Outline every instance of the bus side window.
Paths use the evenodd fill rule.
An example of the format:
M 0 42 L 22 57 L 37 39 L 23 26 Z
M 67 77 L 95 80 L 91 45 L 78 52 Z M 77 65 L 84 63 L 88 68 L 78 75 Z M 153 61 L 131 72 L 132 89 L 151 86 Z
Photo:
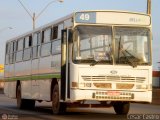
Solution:
M 28 48 L 24 50 L 23 59 L 24 60 L 30 60 L 31 58 L 31 48 Z
M 10 43 L 7 43 L 6 46 L 6 54 L 9 54 L 10 52 Z
M 13 53 L 14 47 L 14 42 L 11 42 L 10 47 L 10 53 Z
M 23 48 L 28 48 L 32 46 L 32 36 L 31 35 L 26 37 L 25 38 L 25 47 Z
M 17 41 L 14 41 L 13 46 L 13 52 L 16 52 L 17 48 Z
M 52 53 L 53 55 L 58 54 L 62 53 L 61 52 L 61 41 L 60 40 L 56 40 L 52 42 Z
M 17 43 L 17 47 L 16 58 L 16 62 L 18 62 L 22 61 L 23 56 L 23 52 L 24 42 L 24 38 L 22 38 L 18 40 Z
M 12 43 L 11 41 L 10 48 L 9 61 L 10 64 L 13 64 L 15 61 L 15 52 L 14 54 L 16 47 L 15 49 L 16 45 L 15 46 L 16 42 L 17 41 L 13 41 Z
M 25 39 L 22 39 L 18 40 L 17 52 L 18 51 L 23 50 L 24 42 L 23 44 L 24 40 Z
M 25 38 L 25 44 L 23 56 L 23 60 L 30 60 L 31 58 L 31 54 L 32 40 L 32 36 L 30 35 L 26 37 Z
M 9 64 L 9 60 L 10 48 L 10 43 L 7 43 L 6 46 L 6 51 L 5 60 L 5 64 Z
M 45 43 L 47 44 L 43 44 L 41 47 L 41 56 L 44 57 L 49 56 L 51 52 L 51 43 Z
M 29 39 L 29 47 L 33 46 L 32 45 L 32 36 L 30 34 Z
M 51 40 L 57 39 L 58 35 L 58 26 L 56 26 L 52 28 L 52 35 Z
M 23 51 L 18 51 L 16 54 L 16 62 L 18 62 L 22 61 L 23 53 Z
M 40 46 L 34 46 L 32 50 L 32 59 L 35 59 L 39 57 Z
M 44 43 L 44 31 L 42 31 L 42 38 L 41 43 Z
M 48 28 L 43 31 L 42 32 L 42 43 L 45 43 L 50 41 L 51 37 L 51 28 Z
M 41 32 L 39 32 L 37 33 L 37 37 L 38 45 L 42 44 L 41 43 Z

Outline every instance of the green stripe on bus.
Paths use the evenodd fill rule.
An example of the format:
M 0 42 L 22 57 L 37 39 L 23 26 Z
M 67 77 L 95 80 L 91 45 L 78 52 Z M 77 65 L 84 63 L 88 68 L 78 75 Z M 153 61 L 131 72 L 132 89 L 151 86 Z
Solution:
M 56 78 L 60 79 L 61 78 L 60 74 L 45 74 L 43 75 L 37 75 L 27 76 L 13 77 L 9 78 L 5 78 L 5 82 L 10 82 L 20 80 L 24 81 L 29 80 L 36 80 L 49 79 Z

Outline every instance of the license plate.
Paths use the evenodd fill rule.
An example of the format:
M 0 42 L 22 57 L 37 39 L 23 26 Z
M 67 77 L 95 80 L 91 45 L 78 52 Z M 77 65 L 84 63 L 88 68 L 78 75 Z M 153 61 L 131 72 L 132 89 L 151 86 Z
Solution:
M 114 91 L 109 91 L 108 90 L 107 95 L 112 96 L 119 96 L 120 94 L 120 92 Z

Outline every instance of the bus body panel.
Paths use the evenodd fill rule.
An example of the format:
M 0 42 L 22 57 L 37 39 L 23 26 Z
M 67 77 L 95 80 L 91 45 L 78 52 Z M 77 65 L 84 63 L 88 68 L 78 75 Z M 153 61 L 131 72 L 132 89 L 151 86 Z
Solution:
M 27 81 L 23 81 L 19 82 L 21 83 L 21 86 L 22 98 L 27 99 L 31 99 L 32 97 L 32 93 L 31 95 L 32 91 L 32 87 L 31 82 L 32 84 L 31 80 L 25 80 Z
M 87 65 L 77 65 L 72 63 L 71 66 L 71 71 L 73 71 L 70 76 L 72 76 L 70 80 L 71 92 L 71 101 L 85 100 L 90 99 L 88 100 L 109 101 L 128 101 L 145 102 L 151 102 L 152 98 L 152 71 L 152 67 L 150 66 L 139 66 L 136 68 L 131 67 L 133 66 L 120 66 L 114 65 L 116 66 L 110 65 L 97 65 L 93 66 Z M 115 96 L 115 99 L 111 99 L 112 97 L 114 98 Z M 96 97 L 97 94 L 97 99 Z M 95 98 L 92 97 L 94 96 Z M 133 97 L 132 99 L 130 98 Z
M 135 95 L 134 98 L 135 99 L 130 99 L 130 96 L 126 95 L 125 94 L 123 98 L 122 94 L 121 97 L 115 96 L 110 96 L 104 95 L 111 92 L 114 92 L 112 91 L 111 91 L 107 90 L 109 91 L 103 90 L 105 91 L 101 90 L 98 90 L 98 93 L 97 90 L 89 90 L 85 89 L 87 90 L 75 89 L 71 89 L 71 102 L 84 101 L 92 100 L 93 101 L 100 101 L 98 102 L 105 101 L 121 101 L 138 102 L 136 103 L 140 102 L 138 103 L 143 102 L 150 103 L 152 102 L 152 98 L 149 96 L 152 96 L 152 91 L 144 92 L 140 92 L 142 91 L 138 92 L 133 91 L 131 92 L 126 92 L 126 93 L 122 91 L 114 91 L 118 93 L 128 94 L 130 93 Z M 94 94 L 97 93 L 96 96 L 98 98 L 94 98 L 93 94 Z
M 31 70 L 32 76 L 35 76 L 34 78 L 32 77 L 32 85 L 31 83 L 32 87 L 32 93 L 31 91 L 32 95 L 32 99 L 39 99 L 40 97 L 40 93 L 39 88 L 40 90 L 39 86 L 40 88 L 39 80 L 36 79 L 38 79 L 39 69 L 39 59 L 33 59 L 32 62 L 32 70 L 31 68 L 32 72 Z
M 40 80 L 39 83 L 39 100 L 41 100 L 50 101 L 51 99 L 50 93 L 51 91 L 51 79 L 46 79 L 44 80 Z
M 43 57 L 39 59 L 39 74 L 47 74 L 54 73 L 54 72 L 51 66 L 52 56 L 48 56 L 50 57 Z
M 18 77 L 23 76 L 24 78 L 24 76 L 28 77 L 26 76 L 30 77 L 31 75 L 31 61 L 23 61 L 25 62 L 21 62 L 15 63 L 15 77 Z M 22 77 L 22 79 L 23 79 L 23 78 Z M 18 80 L 18 79 L 17 78 L 17 80 Z
M 32 93 L 31 97 L 32 95 L 32 99 L 40 99 L 40 81 L 38 80 L 32 80 L 31 86 L 32 84 L 31 88 L 32 87 L 31 95 Z
M 16 82 L 5 82 L 4 93 L 5 95 L 11 98 L 16 98 Z

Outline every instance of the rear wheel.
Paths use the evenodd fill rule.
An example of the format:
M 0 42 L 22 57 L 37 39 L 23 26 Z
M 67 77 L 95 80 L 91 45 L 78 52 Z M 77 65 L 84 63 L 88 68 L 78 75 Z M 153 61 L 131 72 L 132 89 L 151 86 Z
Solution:
M 124 115 L 128 114 L 130 106 L 130 103 L 128 102 L 115 102 L 113 105 L 114 109 L 117 115 L 118 114 Z
M 17 107 L 20 109 L 33 109 L 35 106 L 35 100 L 23 99 L 22 100 L 21 93 L 21 85 L 18 85 L 16 93 L 17 93 Z
M 53 89 L 52 96 L 52 108 L 53 114 L 64 114 L 66 111 L 66 104 L 61 102 L 60 103 L 59 96 L 59 88 L 58 84 L 56 84 Z

